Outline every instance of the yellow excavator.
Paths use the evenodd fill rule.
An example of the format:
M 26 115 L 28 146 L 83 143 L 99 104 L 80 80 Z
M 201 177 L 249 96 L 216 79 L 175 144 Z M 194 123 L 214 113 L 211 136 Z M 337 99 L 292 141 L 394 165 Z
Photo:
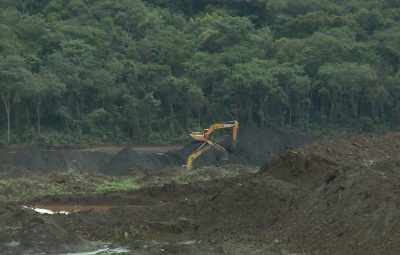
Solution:
M 237 145 L 238 137 L 238 133 L 239 125 L 238 121 L 234 120 L 235 121 L 224 122 L 212 124 L 209 128 L 205 129 L 201 132 L 193 132 L 189 135 L 193 140 L 198 141 L 203 143 L 192 153 L 188 157 L 185 166 L 187 170 L 191 170 L 193 161 L 207 151 L 211 149 L 214 149 L 223 153 L 222 160 L 227 160 L 229 156 L 227 150 L 213 140 L 213 135 L 216 130 L 223 129 L 232 128 L 232 136 L 233 146 Z

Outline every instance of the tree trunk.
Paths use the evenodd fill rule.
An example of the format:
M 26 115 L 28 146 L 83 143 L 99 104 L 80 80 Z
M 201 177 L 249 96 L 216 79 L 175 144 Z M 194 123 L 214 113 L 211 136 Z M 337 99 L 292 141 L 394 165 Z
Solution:
M 254 126 L 254 123 L 252 115 L 253 113 L 251 108 L 249 108 L 247 112 L 247 126 Z
M 309 130 L 309 119 L 311 104 L 311 96 L 308 101 L 308 105 L 306 115 L 306 130 Z
M 201 120 L 200 109 L 200 105 L 201 104 L 197 103 L 197 107 L 198 119 L 198 126 L 201 127 Z
M 292 124 L 292 97 L 290 97 L 289 100 L 289 125 L 291 128 Z
M 81 115 L 80 104 L 79 102 L 76 102 L 76 109 L 78 118 L 81 119 Z
M 357 96 L 352 96 L 352 105 L 353 117 L 356 118 L 358 117 L 358 101 L 356 97 Z
M 333 95 L 331 99 L 330 113 L 329 120 L 329 125 L 332 124 L 333 118 L 335 108 L 336 98 L 337 100 L 337 95 Z
M 385 117 L 384 104 L 380 104 L 380 108 L 379 106 L 380 110 L 380 121 L 385 121 Z
M 163 135 L 162 129 L 159 121 L 158 123 L 157 121 L 158 131 L 160 135 L 159 136 L 159 142 L 162 143 Z
M 8 91 L 6 94 L 3 91 L 1 94 L 3 103 L 5 108 L 7 123 L 7 138 L 8 144 L 10 141 L 10 134 L 11 130 L 10 119 L 10 113 L 11 109 L 10 100 L 10 95 Z
M 320 113 L 319 111 L 320 118 L 324 118 L 323 117 L 325 114 L 325 102 L 321 96 L 318 97 L 320 97 L 319 104 L 319 109 Z
M 17 104 L 14 110 L 15 121 L 14 122 L 14 130 L 18 130 L 19 124 L 19 118 L 20 104 Z
M 371 103 L 371 115 L 374 120 L 377 120 L 376 115 L 376 106 L 374 101 L 372 102 Z
M 40 101 L 39 103 L 38 101 L 36 110 L 37 116 L 37 135 L 40 136 L 41 128 L 41 122 L 40 107 Z
M 189 105 L 186 105 L 186 114 L 187 126 L 187 130 L 190 130 L 190 119 L 189 121 L 190 118 L 189 114 L 190 116 Z
M 135 115 L 135 119 L 134 117 L 135 121 L 134 128 L 135 132 L 137 131 L 139 139 L 140 141 L 142 138 L 141 122 L 139 119 L 137 115 Z
M 27 108 L 26 115 L 27 125 L 29 129 L 31 126 L 31 119 L 30 112 L 29 108 Z
M 264 116 L 264 112 L 261 108 L 259 111 L 260 123 L 261 128 L 264 128 L 265 117 Z
M 265 96 L 260 98 L 260 104 L 259 108 L 260 106 L 258 113 L 259 113 L 260 121 L 261 122 L 260 125 L 263 129 L 264 128 L 265 120 L 265 109 L 268 98 L 268 96 Z
M 314 90 L 315 89 L 311 89 L 309 93 L 308 100 L 308 104 L 306 114 L 306 130 L 309 130 L 309 119 L 311 107 L 312 102 L 312 98 Z

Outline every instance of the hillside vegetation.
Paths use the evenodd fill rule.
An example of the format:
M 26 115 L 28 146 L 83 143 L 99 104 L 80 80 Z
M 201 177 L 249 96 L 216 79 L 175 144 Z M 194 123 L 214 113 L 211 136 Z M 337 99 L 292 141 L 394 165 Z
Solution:
M 317 131 L 383 131 L 395 129 L 400 123 L 400 0 L 301 0 L 182 0 L 178 1 L 168 0 L 1 0 L 0 5 L 0 79 L 2 143 L 52 143 L 121 140 L 131 139 L 145 141 L 175 137 L 215 121 L 238 119 L 242 125 L 261 127 L 271 125 L 307 128 Z

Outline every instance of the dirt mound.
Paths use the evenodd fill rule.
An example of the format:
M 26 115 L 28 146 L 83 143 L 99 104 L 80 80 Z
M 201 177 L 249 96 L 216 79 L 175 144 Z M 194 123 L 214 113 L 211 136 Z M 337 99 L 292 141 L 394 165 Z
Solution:
M 38 214 L 26 209 L 11 207 L 6 207 L 4 208 L 0 208 L 0 240 L 1 254 L 58 254 L 77 251 L 93 250 L 93 246 L 89 243 L 80 238 L 74 233 L 67 231 L 52 219 Z
M 249 162 L 259 165 L 268 160 L 273 156 L 276 155 L 289 148 L 296 148 L 309 143 L 315 140 L 315 136 L 310 133 L 303 130 L 297 129 L 281 128 L 271 127 L 266 129 L 252 128 L 246 128 L 240 129 L 239 137 L 238 152 L 242 154 Z
M 159 171 L 163 168 L 167 166 L 172 165 L 175 163 L 170 157 L 165 156 L 161 154 L 147 153 L 136 152 L 133 148 L 128 146 L 123 149 L 118 153 L 106 164 L 100 169 L 100 173 L 111 175 L 116 175 L 128 172 L 137 171 L 148 173 Z
M 230 139 L 221 137 L 218 141 L 223 147 L 228 148 L 229 159 L 224 161 L 220 152 L 213 150 L 209 150 L 194 161 L 193 166 L 196 167 L 211 165 L 241 164 L 246 165 L 259 165 L 276 154 L 281 152 L 286 149 L 300 146 L 315 140 L 312 134 L 296 129 L 274 128 L 267 128 L 263 129 L 257 128 L 245 128 L 240 128 L 239 135 L 239 142 L 233 150 Z M 156 154 L 139 152 L 130 147 L 126 147 L 117 154 L 105 165 L 100 170 L 101 173 L 112 175 L 117 175 L 126 173 L 130 171 L 140 171 L 149 174 L 161 171 L 168 167 L 185 165 L 188 156 L 198 148 L 202 144 L 197 142 L 190 142 L 179 150 L 170 152 Z
M 292 245 L 305 247 L 303 251 L 321 254 L 398 254 L 400 250 L 400 206 L 400 197 L 398 191 L 398 184 L 400 180 L 400 134 L 389 134 L 382 136 L 354 136 L 343 139 L 324 141 L 307 146 L 302 149 L 291 150 L 264 164 L 259 171 L 261 176 L 269 175 L 286 182 L 296 184 L 296 196 L 287 213 L 275 227 L 285 229 L 277 232 L 277 238 Z

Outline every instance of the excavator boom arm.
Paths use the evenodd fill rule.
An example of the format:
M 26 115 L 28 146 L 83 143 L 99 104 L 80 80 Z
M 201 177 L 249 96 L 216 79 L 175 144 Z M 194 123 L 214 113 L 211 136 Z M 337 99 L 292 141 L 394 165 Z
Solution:
M 204 153 L 210 149 L 211 149 L 211 146 L 207 143 L 205 143 L 201 146 L 191 154 L 189 156 L 187 159 L 186 165 L 185 165 L 187 170 L 191 170 L 192 168 L 193 161 Z
M 238 135 L 238 130 L 239 126 L 238 121 L 234 120 L 236 121 L 224 122 L 220 123 L 216 123 L 210 126 L 206 133 L 205 131 L 204 138 L 206 139 L 210 139 L 212 135 L 216 130 L 221 129 L 232 128 L 233 132 L 232 137 L 234 143 L 237 143 Z
M 212 148 L 223 153 L 224 158 L 222 159 L 227 160 L 229 156 L 225 148 L 213 141 L 212 136 L 216 130 L 221 129 L 232 128 L 232 135 L 233 145 L 235 146 L 238 141 L 238 130 L 239 126 L 238 121 L 234 120 L 235 121 L 216 123 L 212 125 L 207 129 L 202 132 L 193 132 L 190 136 L 195 140 L 204 142 L 203 144 L 191 154 L 189 156 L 185 165 L 187 170 L 191 170 L 193 161 L 200 156 L 205 152 Z
M 202 145 L 191 154 L 190 154 L 188 158 L 187 157 L 186 168 L 187 170 L 191 170 L 192 169 L 192 165 L 194 160 L 199 157 L 204 153 L 212 148 L 221 152 L 226 156 L 227 153 L 225 148 L 211 140 L 206 140 Z

